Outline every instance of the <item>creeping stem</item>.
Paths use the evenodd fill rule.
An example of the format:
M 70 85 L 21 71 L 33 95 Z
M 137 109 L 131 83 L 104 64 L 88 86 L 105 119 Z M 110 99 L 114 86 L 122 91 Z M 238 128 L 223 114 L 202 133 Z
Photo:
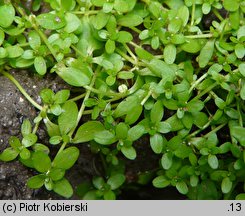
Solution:
M 1 72 L 0 73 L 1 73 L 11 81 L 15 84 L 15 85 L 25 97 L 31 104 L 39 110 L 41 111 L 43 107 L 41 106 L 33 100 L 25 90 L 15 78 L 10 74 L 7 72 L 3 71 Z

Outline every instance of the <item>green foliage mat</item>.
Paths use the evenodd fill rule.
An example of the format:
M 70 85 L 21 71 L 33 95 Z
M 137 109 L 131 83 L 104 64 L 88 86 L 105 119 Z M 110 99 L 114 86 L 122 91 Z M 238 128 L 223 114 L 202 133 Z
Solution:
M 31 188 L 39 188 L 43 186 L 67 198 L 73 196 L 73 188 L 65 177 L 66 171 L 71 168 L 79 157 L 78 145 L 89 144 L 92 152 L 102 157 L 104 176 L 95 176 L 91 183 L 81 183 L 77 192 L 83 199 L 115 199 L 127 182 L 125 174 L 125 160 L 137 160 L 136 140 L 148 138 L 152 153 L 159 156 L 159 166 L 139 176 L 139 184 L 153 184 L 157 189 L 172 186 L 190 199 L 245 199 L 245 124 L 245 65 L 244 61 L 245 51 L 245 30 L 244 21 L 245 2 L 241 0 L 96 0 L 33 0 L 31 9 L 27 9 L 17 0 L 11 1 L 5 0 L 0 2 L 0 73 L 12 80 L 26 98 L 40 111 L 32 124 L 27 118 L 21 126 L 22 139 L 11 137 L 9 141 L 10 147 L 1 152 L 0 159 L 5 162 L 17 159 L 27 166 L 36 170 L 39 174 L 29 179 L 27 185 Z M 37 104 L 8 72 L 12 68 L 27 68 L 44 77 L 46 73 L 55 73 L 82 93 L 71 99 L 69 90 L 63 90 L 54 93 L 51 89 L 43 89 L 40 93 L 42 104 Z M 46 124 L 50 145 L 40 144 L 36 133 L 42 120 Z M 49 148 L 52 144 L 60 147 L 55 157 L 51 157 Z M 50 12 L 39 13 L 44 4 L 50 6 Z M 90 120 L 82 124 L 80 120 L 86 114 Z

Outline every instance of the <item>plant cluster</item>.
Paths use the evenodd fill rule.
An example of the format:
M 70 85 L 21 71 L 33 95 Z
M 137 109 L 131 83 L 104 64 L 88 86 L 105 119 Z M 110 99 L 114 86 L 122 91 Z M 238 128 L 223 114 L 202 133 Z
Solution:
M 69 182 L 65 177 L 65 172 L 73 166 L 79 156 L 77 145 L 89 144 L 92 152 L 100 155 L 104 170 L 104 176 L 95 176 L 91 183 L 82 183 L 76 192 L 84 199 L 115 199 L 123 185 L 127 184 L 125 173 L 125 160 L 137 160 L 135 141 L 149 137 L 149 144 L 153 153 L 159 156 L 159 167 L 146 173 L 141 173 L 141 182 L 147 183 L 151 182 L 156 189 L 172 186 L 190 199 L 245 199 L 245 106 L 244 102 L 245 98 L 245 29 L 244 22 L 245 2 L 241 0 L 79 0 L 33 0 L 31 12 L 23 6 L 20 1 L 3 0 L 0 4 L 0 58 L 1 74 L 9 78 L 40 112 L 32 123 L 28 120 L 24 121 L 21 128 L 22 138 L 10 137 L 10 146 L 0 154 L 1 161 L 10 161 L 17 158 L 26 166 L 36 170 L 39 174 L 29 179 L 27 185 L 31 188 L 37 189 L 43 186 L 67 198 L 72 196 L 73 190 Z M 80 95 L 73 97 L 69 90 L 54 91 L 44 88 L 40 93 L 42 104 L 37 104 L 8 72 L 11 68 L 29 68 L 44 78 L 46 73 L 55 73 L 70 85 L 80 91 Z M 41 122 L 45 124 L 49 138 L 49 146 L 38 142 L 37 131 Z M 44 3 L 50 6 L 50 12 L 39 13 L 40 9 Z M 49 149 L 54 145 L 59 146 L 58 152 L 52 157 Z M 205 19 L 215 16 L 210 26 L 205 25 Z M 89 116 L 89 121 L 81 124 L 81 118 L 85 115 Z

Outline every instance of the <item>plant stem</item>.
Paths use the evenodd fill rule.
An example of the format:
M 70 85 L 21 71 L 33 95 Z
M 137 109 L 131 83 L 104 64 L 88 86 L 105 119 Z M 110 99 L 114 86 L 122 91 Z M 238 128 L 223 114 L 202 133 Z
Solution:
M 125 54 L 124 52 L 117 48 L 116 47 L 116 52 L 117 52 L 126 60 L 133 64 L 133 65 L 137 65 L 137 64 L 134 59 Z
M 84 86 L 84 88 L 94 93 L 110 97 L 116 97 L 114 96 L 118 97 L 122 97 L 127 95 L 124 93 L 109 92 L 101 92 L 101 91 L 90 86 Z
M 136 63 L 137 66 L 138 59 L 137 58 L 127 45 L 128 44 L 124 44 L 124 46 L 127 51 L 134 60 Z
M 196 6 L 194 2 L 193 1 L 192 7 L 191 20 L 191 26 L 193 26 L 195 17 L 195 12 Z
M 85 97 L 86 93 L 84 93 L 82 94 L 77 96 L 69 100 L 72 101 L 77 101 Z
M 10 74 L 7 72 L 3 71 L 1 72 L 0 73 L 1 73 L 11 81 L 15 84 L 15 85 L 25 97 L 31 104 L 39 110 L 41 111 L 43 107 L 36 103 L 29 95 L 25 90 L 15 78 Z
M 76 11 L 72 12 L 73 14 L 80 15 L 93 15 L 98 13 L 98 10 L 93 10 L 89 11 Z
M 135 27 L 131 27 L 129 28 L 139 34 L 141 33 L 141 29 L 140 31 L 139 29 Z
M 223 124 L 222 124 L 215 128 L 211 131 L 203 136 L 203 137 L 207 138 L 209 135 L 218 131 L 226 125 L 226 123 L 225 123 Z
M 194 88 L 204 79 L 208 76 L 208 73 L 206 73 L 202 75 L 199 79 L 195 81 L 189 90 L 189 93 L 191 93 Z
M 220 14 L 216 8 L 213 8 L 212 12 L 214 13 L 217 18 L 221 21 L 225 20 L 224 19 Z
M 149 99 L 152 94 L 152 92 L 150 89 L 148 93 L 143 100 L 141 102 L 142 107 L 148 99 Z
M 219 84 L 215 83 L 217 82 L 214 83 L 207 88 L 196 96 L 197 97 L 194 97 L 191 101 L 197 100 L 210 91 Z
M 192 35 L 187 35 L 185 36 L 187 39 L 191 39 L 206 38 L 212 38 L 213 36 L 213 34 L 209 33 L 208 34 L 204 34 Z

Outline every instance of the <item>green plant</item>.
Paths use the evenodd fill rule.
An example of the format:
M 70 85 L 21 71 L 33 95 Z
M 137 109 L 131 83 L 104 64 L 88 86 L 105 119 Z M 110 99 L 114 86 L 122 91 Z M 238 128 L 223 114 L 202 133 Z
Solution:
M 34 120 L 34 129 L 30 121 L 25 120 L 21 128 L 22 141 L 15 137 L 10 138 L 10 147 L 1 153 L 0 160 L 9 161 L 18 158 L 24 165 L 36 169 L 40 174 L 33 177 L 27 183 L 30 188 L 37 188 L 44 186 L 67 198 L 72 196 L 73 192 L 71 185 L 65 177 L 65 172 L 73 166 L 79 156 L 79 150 L 72 145 L 90 143 L 91 151 L 101 155 L 105 175 L 93 178 L 92 184 L 81 184 L 78 193 L 86 199 L 115 199 L 122 185 L 127 182 L 124 172 L 124 160 L 137 160 L 137 154 L 134 141 L 148 137 L 153 153 L 159 155 L 159 165 L 150 177 L 154 186 L 158 188 L 173 186 L 181 193 L 186 195 L 190 199 L 244 199 L 245 175 L 245 130 L 244 126 L 245 118 L 245 69 L 244 58 L 245 54 L 244 1 L 236 0 L 157 0 L 153 1 L 147 0 L 86 0 L 45 0 L 50 6 L 50 12 L 36 15 L 24 8 L 18 0 L 12 2 L 5 0 L 0 3 L 0 56 L 1 74 L 13 81 L 26 98 L 41 112 Z M 71 99 L 69 90 L 63 90 L 55 93 L 48 89 L 41 90 L 42 105 L 37 104 L 8 72 L 9 68 L 30 68 L 45 78 L 46 72 L 55 73 L 71 86 L 78 87 L 84 93 Z M 49 147 L 39 143 L 36 133 L 42 120 L 46 126 L 50 145 L 60 145 L 59 150 L 54 158 L 50 158 Z M 205 15 L 213 13 L 216 17 L 209 28 L 204 25 Z M 39 11 L 42 1 L 33 1 L 33 11 Z M 91 121 L 81 124 L 82 115 L 89 115 Z M 79 109 L 77 101 L 82 101 Z M 222 10 L 227 14 L 223 17 Z

